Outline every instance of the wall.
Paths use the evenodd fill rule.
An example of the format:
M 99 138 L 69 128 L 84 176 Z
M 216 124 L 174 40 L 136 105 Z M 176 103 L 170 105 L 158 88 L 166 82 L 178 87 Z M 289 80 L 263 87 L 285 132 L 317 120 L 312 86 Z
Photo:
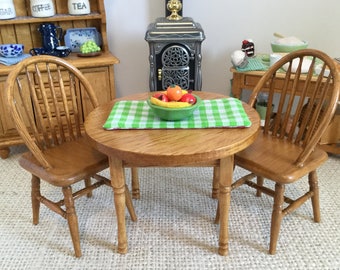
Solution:
M 203 90 L 229 94 L 230 88 L 230 54 L 235 50 L 240 49 L 242 39 L 252 38 L 258 52 L 271 53 L 270 42 L 274 39 L 273 33 L 278 32 L 288 36 L 296 36 L 309 42 L 309 47 L 322 50 L 334 57 L 340 56 L 340 39 L 339 30 L 340 0 L 334 0 L 321 1 L 317 0 L 288 0 L 284 1 L 270 0 L 247 0 L 243 1 L 231 0 L 183 0 L 183 15 L 189 17 L 200 23 L 205 31 L 206 39 L 202 44 L 202 53 L 203 59 L 202 66 Z M 105 0 L 107 18 L 109 46 L 112 53 L 120 59 L 121 63 L 115 67 L 117 97 L 130 94 L 149 90 L 148 78 L 149 74 L 148 51 L 148 45 L 144 38 L 148 24 L 152 22 L 158 17 L 164 17 L 165 11 L 165 0 Z

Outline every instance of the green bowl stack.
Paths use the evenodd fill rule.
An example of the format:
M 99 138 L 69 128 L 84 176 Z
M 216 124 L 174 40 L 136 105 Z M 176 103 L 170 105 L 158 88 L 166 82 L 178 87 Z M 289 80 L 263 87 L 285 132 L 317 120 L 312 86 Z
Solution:
M 304 49 L 306 49 L 308 46 L 308 42 L 304 41 L 303 42 L 302 44 L 295 44 L 297 45 L 291 44 L 280 44 L 274 41 L 275 42 L 271 42 L 271 47 L 273 52 L 277 52 L 288 53 L 299 50 Z

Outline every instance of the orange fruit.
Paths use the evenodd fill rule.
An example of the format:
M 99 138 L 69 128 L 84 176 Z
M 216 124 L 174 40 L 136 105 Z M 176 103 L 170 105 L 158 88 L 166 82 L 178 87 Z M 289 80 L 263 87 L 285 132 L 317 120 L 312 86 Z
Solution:
M 169 87 L 168 85 L 167 91 L 167 95 L 169 100 L 172 101 L 179 101 L 181 98 L 183 94 L 182 95 L 182 90 L 180 86 L 176 85 L 170 85 Z

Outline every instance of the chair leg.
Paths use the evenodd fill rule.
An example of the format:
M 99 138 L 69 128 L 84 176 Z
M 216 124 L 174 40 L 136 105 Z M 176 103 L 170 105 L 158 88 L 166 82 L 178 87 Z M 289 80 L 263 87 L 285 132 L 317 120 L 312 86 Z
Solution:
M 277 242 L 278 240 L 281 223 L 283 217 L 282 208 L 283 210 L 284 196 L 285 186 L 280 184 L 276 183 L 275 188 L 274 202 L 272 216 L 271 224 L 270 243 L 269 253 L 273 255 L 274 254 L 276 253 Z
M 125 185 L 125 191 L 126 205 L 130 215 L 132 221 L 137 221 L 137 216 L 135 212 L 131 196 L 127 185 Z
M 140 190 L 139 183 L 138 172 L 138 168 L 133 168 L 135 167 L 131 168 L 131 174 L 132 192 L 132 198 L 135 199 L 140 199 Z
M 40 178 L 34 175 L 32 175 L 31 184 L 31 196 L 32 206 L 33 220 L 33 224 L 36 225 L 39 223 L 40 202 L 38 198 L 42 197 L 41 196 L 40 189 Z
M 217 199 L 218 198 L 219 188 L 219 167 L 217 166 L 213 168 L 213 182 L 212 193 L 212 197 L 213 199 Z
M 313 192 L 313 195 L 311 199 L 312 201 L 313 213 L 315 222 L 320 222 L 321 220 L 320 209 L 319 198 L 319 194 L 318 179 L 316 171 L 311 171 L 308 176 L 310 188 L 310 191 Z
M 219 224 L 220 216 L 220 207 L 218 202 L 216 213 L 215 218 L 215 219 L 214 223 L 217 224 Z
M 66 216 L 68 223 L 71 236 L 75 252 L 75 256 L 77 257 L 81 257 L 80 239 L 79 234 L 78 220 L 75 209 L 73 196 L 72 193 L 72 189 L 69 185 L 68 187 L 63 187 L 62 190 L 64 195 L 64 199 L 66 210 Z
M 264 178 L 261 176 L 257 176 L 257 185 L 259 186 L 263 186 L 264 182 Z M 257 189 L 256 194 L 257 197 L 261 197 L 262 193 L 259 189 Z
M 91 186 L 91 178 L 89 177 L 84 179 L 85 185 L 85 187 L 87 187 Z M 92 194 L 92 189 L 91 191 L 86 194 L 86 195 L 88 198 L 92 197 L 93 193 Z

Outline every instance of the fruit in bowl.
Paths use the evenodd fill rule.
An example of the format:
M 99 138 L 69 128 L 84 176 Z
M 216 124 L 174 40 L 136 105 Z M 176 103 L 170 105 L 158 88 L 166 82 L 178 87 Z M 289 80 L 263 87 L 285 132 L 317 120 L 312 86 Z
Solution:
M 88 40 L 80 46 L 80 52 L 83 54 L 99 53 L 101 50 L 101 48 L 97 45 L 95 41 L 91 40 Z
M 0 55 L 4 57 L 11 58 L 17 57 L 22 55 L 24 50 L 24 45 L 22 44 L 1 44 L 0 47 Z
M 189 91 L 183 90 L 177 85 L 172 85 L 167 88 L 167 90 L 162 92 L 158 92 L 152 95 L 147 101 L 150 107 L 156 116 L 164 120 L 170 121 L 174 121 L 181 120 L 187 118 L 192 115 L 195 110 L 201 105 L 202 101 L 198 96 L 193 94 Z

